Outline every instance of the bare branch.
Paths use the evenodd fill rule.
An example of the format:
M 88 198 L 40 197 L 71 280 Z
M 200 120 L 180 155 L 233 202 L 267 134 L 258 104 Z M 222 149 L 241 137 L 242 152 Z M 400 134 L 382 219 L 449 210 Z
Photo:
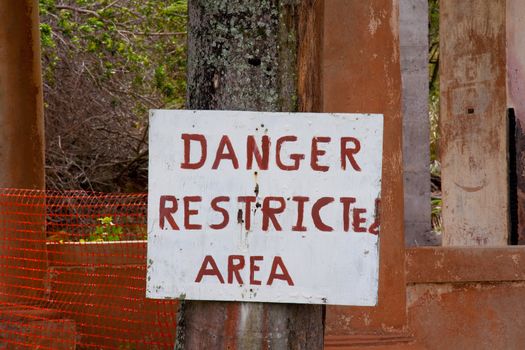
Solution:
M 99 18 L 101 17 L 100 14 L 95 11 L 83 8 L 75 7 L 67 5 L 56 5 L 55 8 L 61 10 L 69 10 L 75 12 L 81 13 L 90 14 L 94 16 Z
M 137 36 L 182 36 L 187 35 L 187 31 L 181 32 L 138 32 L 126 30 L 120 30 L 120 32 Z

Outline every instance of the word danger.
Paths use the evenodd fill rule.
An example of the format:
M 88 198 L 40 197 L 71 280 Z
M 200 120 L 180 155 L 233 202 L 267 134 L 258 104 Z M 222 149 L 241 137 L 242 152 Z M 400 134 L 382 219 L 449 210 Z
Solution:
M 377 216 L 373 223 L 367 224 L 366 219 L 367 209 L 355 206 L 356 198 L 352 197 L 341 197 L 337 199 L 333 197 L 324 197 L 311 201 L 309 197 L 303 196 L 295 196 L 288 198 L 276 196 L 260 198 L 253 196 L 240 196 L 234 199 L 245 209 L 239 209 L 236 214 L 236 224 L 244 224 L 245 230 L 250 231 L 252 227 L 251 212 L 260 208 L 262 215 L 262 231 L 269 231 L 271 226 L 276 231 L 282 231 L 283 227 L 279 221 L 277 214 L 293 215 L 295 224 L 291 227 L 291 231 L 303 232 L 308 230 L 304 223 L 306 204 L 312 202 L 311 208 L 306 215 L 310 215 L 315 229 L 324 232 L 335 231 L 332 225 L 321 218 L 321 210 L 327 206 L 327 210 L 339 210 L 342 218 L 344 232 L 352 231 L 358 233 L 369 233 L 377 235 L 379 231 L 379 221 Z M 203 230 L 203 226 L 199 221 L 199 211 L 195 206 L 203 201 L 201 196 L 186 196 L 182 197 L 183 207 L 183 223 L 177 223 L 174 216 L 179 210 L 179 199 L 172 195 L 161 195 L 159 206 L 159 226 L 161 230 L 169 229 L 174 230 L 181 230 L 181 226 L 186 231 Z M 212 199 L 208 208 L 222 216 L 222 220 L 208 225 L 211 230 L 223 230 L 230 224 L 230 213 L 223 206 L 233 200 L 228 196 L 219 196 Z M 379 199 L 377 200 L 375 210 L 378 214 Z
M 183 169 L 201 169 L 208 161 L 208 142 L 205 135 L 199 134 L 180 134 L 183 141 L 183 149 L 184 159 L 180 166 Z M 268 170 L 270 165 L 270 159 L 272 140 L 267 134 L 261 137 L 260 148 L 253 135 L 247 135 L 245 144 L 246 160 L 245 168 L 249 170 L 253 168 L 255 161 L 259 170 Z M 287 135 L 276 139 L 274 152 L 275 156 L 275 165 L 278 169 L 286 171 L 296 171 L 300 169 L 301 163 L 305 158 L 305 153 L 290 153 L 286 159 L 282 156 L 287 153 L 286 148 L 298 140 L 297 136 Z M 229 136 L 223 135 L 218 144 L 215 151 L 211 153 L 212 158 L 211 169 L 216 171 L 224 163 L 229 163 L 235 170 L 240 167 L 238 154 L 239 150 L 235 150 Z M 354 156 L 361 151 L 360 141 L 353 137 L 341 137 L 339 141 L 340 165 L 343 170 L 347 169 L 348 162 L 355 171 L 362 171 Z M 319 163 L 321 157 L 327 153 L 322 147 L 331 142 L 333 138 L 326 136 L 312 138 L 310 148 L 310 166 L 313 171 L 326 172 L 330 169 L 329 165 Z M 192 144 L 194 148 L 192 153 Z

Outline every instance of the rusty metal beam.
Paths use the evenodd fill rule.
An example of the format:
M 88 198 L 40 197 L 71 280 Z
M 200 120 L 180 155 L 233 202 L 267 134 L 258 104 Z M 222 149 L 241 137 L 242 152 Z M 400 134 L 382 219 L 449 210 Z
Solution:
M 38 0 L 6 0 L 0 2 L 0 188 L 15 188 L 44 189 L 44 130 L 42 80 L 41 75 Z M 20 198 L 14 198 L 8 203 L 0 203 L 0 296 L 0 300 L 12 302 L 18 300 L 25 302 L 33 300 L 42 294 L 42 282 L 47 264 L 45 248 L 45 220 L 43 199 L 35 199 L 33 207 L 27 210 L 19 206 L 16 214 L 6 214 L 7 210 L 13 212 L 13 204 Z M 27 267 L 23 281 L 12 273 L 15 266 Z M 21 227 L 20 221 L 24 210 L 28 213 L 23 218 L 28 224 Z
M 324 112 L 341 112 L 380 113 L 384 114 L 384 130 L 380 247 L 379 301 L 375 308 L 327 306 L 326 329 L 326 345 L 343 348 L 342 342 L 343 337 L 349 347 L 361 341 L 353 335 L 376 332 L 383 333 L 402 331 L 406 326 L 405 275 L 404 264 L 403 205 L 402 114 L 398 16 L 400 3 L 396 0 L 364 1 L 332 0 L 326 2 L 323 59 L 323 87 L 324 93 L 323 106 Z M 382 337 L 378 342 L 386 340 Z
M 406 258 L 407 284 L 433 283 L 461 283 L 484 282 L 525 281 L 525 247 L 515 247 L 420 247 L 407 249 Z
M 36 189 L 44 189 L 44 129 L 42 84 L 40 54 L 40 42 L 38 8 L 38 0 L 0 1 L 0 161 L 2 165 L 0 169 L 0 187 L 10 187 Z

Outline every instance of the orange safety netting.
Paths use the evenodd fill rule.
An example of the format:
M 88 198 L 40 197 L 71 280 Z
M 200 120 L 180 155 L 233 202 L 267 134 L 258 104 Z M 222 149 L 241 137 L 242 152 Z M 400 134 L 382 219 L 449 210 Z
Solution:
M 145 298 L 146 274 L 146 226 L 147 194 L 107 194 L 76 191 L 63 192 L 5 189 L 0 189 L 0 348 L 27 349 L 116 349 L 121 350 L 144 349 L 174 349 L 177 303 L 170 300 L 150 300 Z

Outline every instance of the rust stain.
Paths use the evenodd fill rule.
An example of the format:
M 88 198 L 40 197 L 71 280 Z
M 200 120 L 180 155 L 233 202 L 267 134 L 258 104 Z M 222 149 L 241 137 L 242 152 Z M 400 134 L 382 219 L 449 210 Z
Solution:
M 243 216 L 243 210 L 241 209 L 239 209 L 237 213 L 237 223 L 241 225 L 244 223 Z
M 224 336 L 223 334 L 225 340 L 224 345 L 224 350 L 233 350 L 237 349 L 237 338 L 236 334 L 239 321 L 239 312 L 240 304 L 236 303 L 231 303 L 226 309 L 226 316 L 224 330 Z

